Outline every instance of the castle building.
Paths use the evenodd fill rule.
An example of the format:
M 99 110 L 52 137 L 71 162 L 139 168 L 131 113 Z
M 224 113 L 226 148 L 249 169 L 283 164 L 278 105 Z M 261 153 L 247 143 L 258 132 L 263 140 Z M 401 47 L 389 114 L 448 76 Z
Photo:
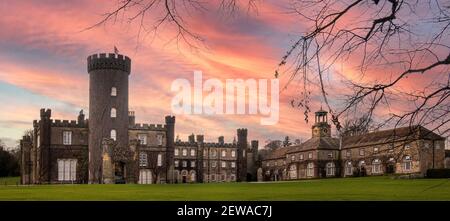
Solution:
M 40 119 L 33 121 L 33 132 L 31 136 L 24 136 L 20 142 L 21 154 L 21 183 L 26 184 L 61 183 L 91 183 L 95 184 L 124 183 L 150 184 L 155 183 L 215 182 L 238 181 L 247 181 L 247 152 L 252 156 L 257 155 L 257 147 L 247 151 L 247 129 L 237 129 L 237 135 L 238 139 L 237 143 L 229 144 L 223 142 L 223 138 L 217 143 L 204 143 L 203 135 L 197 135 L 197 141 L 190 136 L 189 142 L 175 141 L 175 116 L 165 116 L 165 124 L 141 124 L 135 123 L 135 113 L 128 108 L 128 79 L 131 72 L 131 59 L 123 55 L 111 54 L 95 54 L 88 57 L 87 62 L 87 68 L 89 75 L 89 119 L 85 119 L 83 111 L 79 113 L 77 120 L 63 120 L 51 119 L 51 109 L 40 109 Z
M 264 157 L 258 170 L 259 180 L 273 181 L 333 177 L 343 177 L 390 174 L 403 174 L 424 176 L 428 169 L 444 168 L 445 156 L 445 138 L 421 126 L 413 126 L 372 132 L 360 135 L 337 138 L 331 137 L 331 126 L 328 122 L 326 111 L 321 110 L 315 113 L 315 123 L 312 127 L 312 138 L 298 145 L 277 148 Z

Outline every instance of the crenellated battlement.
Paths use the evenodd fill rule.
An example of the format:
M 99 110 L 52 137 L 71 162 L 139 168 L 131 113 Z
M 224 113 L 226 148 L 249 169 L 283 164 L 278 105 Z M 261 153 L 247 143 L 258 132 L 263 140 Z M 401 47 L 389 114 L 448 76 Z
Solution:
M 144 124 L 137 123 L 137 124 L 132 125 L 128 128 L 130 129 L 143 130 L 166 130 L 166 129 L 165 125 L 159 124 Z
M 51 121 L 51 126 L 54 127 L 64 127 L 81 128 L 88 128 L 87 121 L 83 122 L 78 122 L 75 120 L 65 120 L 55 119 Z
M 236 148 L 236 144 L 232 143 L 222 143 L 210 142 L 206 142 L 208 143 L 204 143 L 204 147 L 221 148 Z M 188 147 L 197 146 L 198 144 L 198 142 L 194 142 L 194 143 L 186 141 L 178 141 L 174 143 L 176 144 L 174 145 L 179 146 L 184 146 Z
M 90 56 L 88 56 L 87 61 L 87 66 L 88 72 L 95 70 L 107 69 L 111 69 L 120 70 L 126 72 L 130 75 L 131 69 L 131 59 L 128 57 L 120 54 L 108 53 L 110 54 L 103 53 L 99 53 L 101 54 L 94 54 Z

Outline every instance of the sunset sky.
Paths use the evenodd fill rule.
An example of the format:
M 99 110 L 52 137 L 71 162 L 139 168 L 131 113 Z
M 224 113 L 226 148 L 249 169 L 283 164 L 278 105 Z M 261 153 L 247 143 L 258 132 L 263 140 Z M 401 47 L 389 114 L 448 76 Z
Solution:
M 174 94 L 170 90 L 171 82 L 178 78 L 193 79 L 193 70 L 202 70 L 205 79 L 214 77 L 222 80 L 240 78 L 268 79 L 273 78 L 275 69 L 286 51 L 301 34 L 307 31 L 307 27 L 298 16 L 288 13 L 287 6 L 289 1 L 266 1 L 258 5 L 258 10 L 248 12 L 245 7 L 230 17 L 217 11 L 213 4 L 208 12 L 191 14 L 188 21 L 189 26 L 206 41 L 195 50 L 182 42 L 171 41 L 176 32 L 169 26 L 161 26 L 156 35 L 150 34 L 137 36 L 138 31 L 136 23 L 126 23 L 126 17 L 89 30 L 84 30 L 102 19 L 102 14 L 113 9 L 117 1 L 99 0 L 77 0 L 71 1 L 49 0 L 31 0 L 29 1 L 0 1 L 0 99 L 2 106 L 0 110 L 0 139 L 10 146 L 14 146 L 25 130 L 32 128 L 32 121 L 39 118 L 39 108 L 52 108 L 52 119 L 63 119 L 74 120 L 81 108 L 88 112 L 88 74 L 86 68 L 86 57 L 94 53 L 113 52 L 114 46 L 132 59 L 132 72 L 130 76 L 130 109 L 136 112 L 136 122 L 164 124 L 164 116 L 171 114 L 170 103 Z M 269 139 L 283 139 L 287 134 L 293 140 L 297 138 L 306 139 L 310 137 L 312 124 L 304 121 L 303 110 L 290 107 L 289 101 L 299 93 L 298 86 L 295 82 L 280 94 L 280 119 L 278 124 L 271 126 L 261 126 L 259 122 L 261 116 L 237 115 L 187 115 L 177 116 L 176 133 L 182 140 L 186 140 L 189 134 L 204 134 L 207 141 L 216 141 L 218 136 L 223 135 L 227 142 L 231 142 L 238 128 L 249 128 L 249 140 L 258 139 L 262 145 Z M 343 76 L 351 78 L 354 70 L 350 60 L 347 64 L 339 63 L 326 80 L 330 87 L 331 93 L 338 93 L 340 89 L 339 81 Z M 318 110 L 323 102 L 318 92 L 312 95 L 311 106 L 313 111 Z M 425 83 L 422 78 L 403 83 L 404 87 Z M 289 76 L 281 76 L 281 87 Z M 437 76 L 425 76 L 429 83 Z M 387 114 L 393 110 L 383 110 L 380 114 Z M 420 27 L 426 30 L 434 27 Z M 148 17 L 157 16 L 156 12 Z

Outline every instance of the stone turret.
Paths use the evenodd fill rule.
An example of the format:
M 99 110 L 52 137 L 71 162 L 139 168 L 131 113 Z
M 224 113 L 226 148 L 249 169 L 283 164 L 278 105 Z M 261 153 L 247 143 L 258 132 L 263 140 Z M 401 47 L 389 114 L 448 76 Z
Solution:
M 175 116 L 166 116 L 165 118 L 166 138 L 167 149 L 166 154 L 166 170 L 167 168 L 166 177 L 166 182 L 169 183 L 174 183 L 174 151 L 175 143 L 174 145 L 175 137 Z
M 331 137 L 331 126 L 328 122 L 327 116 L 328 112 L 323 110 L 322 107 L 319 111 L 315 112 L 315 123 L 312 127 L 312 137 Z
M 237 145 L 237 169 L 236 173 L 238 182 L 246 181 L 247 171 L 247 143 L 247 129 L 243 128 L 239 129 L 237 129 L 237 138 L 238 136 Z
M 104 54 L 96 54 L 92 55 L 87 58 L 87 68 L 89 75 L 89 150 L 90 154 L 89 161 L 89 183 L 102 183 L 102 147 L 102 140 L 105 138 L 111 138 L 116 142 L 118 148 L 128 148 L 128 127 L 129 123 L 128 110 L 128 79 L 131 68 L 131 59 L 122 55 Z

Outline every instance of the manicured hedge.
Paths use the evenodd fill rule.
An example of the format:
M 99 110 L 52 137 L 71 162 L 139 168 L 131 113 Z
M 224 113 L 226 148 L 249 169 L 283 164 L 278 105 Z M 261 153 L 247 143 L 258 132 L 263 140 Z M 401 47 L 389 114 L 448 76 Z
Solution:
M 450 169 L 428 169 L 427 172 L 427 177 L 430 178 L 450 178 Z

